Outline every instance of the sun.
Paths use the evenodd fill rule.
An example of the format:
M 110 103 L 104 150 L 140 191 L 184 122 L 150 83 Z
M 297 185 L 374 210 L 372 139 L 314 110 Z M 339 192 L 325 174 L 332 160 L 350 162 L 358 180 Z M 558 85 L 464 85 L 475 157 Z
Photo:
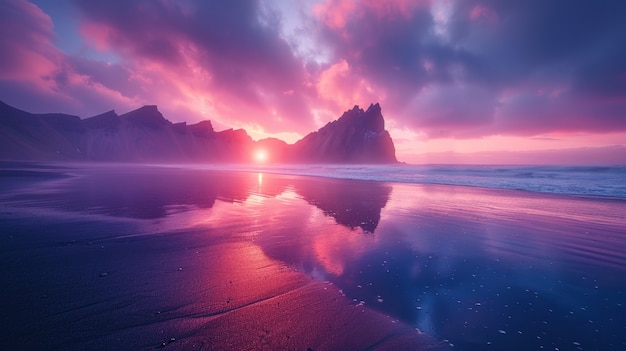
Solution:
M 262 163 L 267 161 L 268 156 L 266 151 L 264 150 L 256 150 L 254 154 L 254 158 L 256 162 Z

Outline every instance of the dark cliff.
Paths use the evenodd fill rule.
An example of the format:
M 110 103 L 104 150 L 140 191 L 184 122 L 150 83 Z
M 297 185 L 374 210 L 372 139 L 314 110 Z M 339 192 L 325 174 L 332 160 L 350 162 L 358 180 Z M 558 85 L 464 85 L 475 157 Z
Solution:
M 395 148 L 389 133 L 384 128 L 384 121 L 379 103 L 373 104 L 365 111 L 356 106 L 351 110 L 347 111 L 337 120 L 329 123 L 316 132 L 311 133 L 293 145 L 294 160 L 299 160 L 303 162 L 324 163 L 396 163 Z
M 33 114 L 19 110 L 0 102 L 0 159 L 21 160 L 36 160 L 154 162 L 252 162 L 255 150 L 262 149 L 268 153 L 268 162 L 329 163 L 396 163 L 394 146 L 389 134 L 384 128 L 384 122 L 379 104 L 371 105 L 366 112 L 357 107 L 344 113 L 341 118 L 310 134 L 292 146 L 278 139 L 269 138 L 255 142 L 243 129 L 215 132 L 210 121 L 203 121 L 190 126 L 183 122 L 174 124 L 166 119 L 155 106 L 146 106 L 119 116 L 113 111 L 83 119 L 76 116 L 61 114 Z

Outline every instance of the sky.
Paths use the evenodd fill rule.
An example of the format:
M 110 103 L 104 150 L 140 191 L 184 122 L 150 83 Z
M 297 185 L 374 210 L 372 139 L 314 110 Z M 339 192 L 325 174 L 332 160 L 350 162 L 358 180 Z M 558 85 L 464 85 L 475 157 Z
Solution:
M 33 113 L 60 112 L 87 117 L 114 109 L 119 115 L 145 105 L 156 105 L 171 122 L 211 120 L 216 130 L 243 128 L 255 139 L 276 137 L 292 143 L 336 118 L 357 104 L 365 109 L 372 103 L 379 102 L 400 161 L 424 163 L 535 163 L 559 161 L 554 151 L 563 150 L 576 163 L 597 163 L 605 151 L 608 164 L 626 159 L 626 0 L 321 0 L 116 0 L 98 1 L 76 0 L 0 0 L 0 101 Z

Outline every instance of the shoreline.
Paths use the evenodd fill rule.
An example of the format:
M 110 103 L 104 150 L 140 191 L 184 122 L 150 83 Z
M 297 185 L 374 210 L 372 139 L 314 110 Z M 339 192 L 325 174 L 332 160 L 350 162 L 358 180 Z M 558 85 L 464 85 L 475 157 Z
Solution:
M 0 274 L 7 287 L 0 323 L 10 326 L 0 335 L 0 343 L 16 348 L 122 349 L 263 347 L 323 350 L 349 347 L 387 349 L 427 344 L 446 350 L 452 343 L 463 350 L 481 350 L 488 341 L 503 349 L 536 349 L 548 338 L 547 346 L 567 348 L 562 342 L 603 345 L 621 345 L 621 335 L 606 325 L 626 323 L 622 286 L 626 241 L 623 224 L 625 202 L 464 186 L 370 182 L 331 178 L 175 168 L 105 166 L 69 169 L 77 177 L 48 181 L 46 176 L 22 180 L 33 183 L 12 194 L 3 194 L 0 203 L 0 262 L 5 268 Z M 591 319 L 597 331 L 586 328 Z M 532 324 L 545 319 L 549 325 Z
M 510 169 L 542 168 L 558 170 L 573 169 L 579 170 L 586 169 L 615 169 L 626 170 L 626 166 L 576 166 L 504 165 L 416 165 L 399 163 L 395 164 L 350 164 L 343 165 L 335 164 L 214 164 L 190 163 L 114 162 L 73 162 L 27 161 L 0 161 L 0 171 L 7 168 L 3 163 L 11 165 L 8 169 L 22 168 L 15 165 L 35 166 L 44 173 L 48 170 L 56 169 L 58 171 L 68 170 L 64 174 L 71 178 L 71 167 L 96 168 L 143 168 L 181 169 L 207 171 L 249 173 L 260 173 L 287 176 L 297 176 L 315 178 L 332 179 L 397 184 L 432 185 L 476 188 L 483 189 L 508 191 L 589 199 L 596 199 L 622 202 L 626 200 L 626 189 L 623 195 L 613 195 L 560 191 L 546 191 L 536 190 L 520 187 L 516 188 L 503 186 L 480 184 L 469 184 L 450 181 L 437 181 L 413 179 L 406 179 L 407 175 L 388 177 L 380 176 L 394 170 L 412 168 L 433 169 L 442 167 L 476 169 L 487 167 L 502 169 L 512 168 Z M 381 173 L 357 173 L 353 171 L 375 170 Z M 349 171 L 340 174 L 336 171 Z M 423 176 L 417 173 L 416 177 Z

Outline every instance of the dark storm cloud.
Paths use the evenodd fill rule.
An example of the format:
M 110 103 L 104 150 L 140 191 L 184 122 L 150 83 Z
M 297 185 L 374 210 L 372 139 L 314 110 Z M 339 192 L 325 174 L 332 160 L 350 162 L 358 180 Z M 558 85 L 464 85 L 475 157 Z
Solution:
M 85 115 L 113 108 L 124 110 L 140 104 L 158 104 L 169 119 L 186 120 L 211 119 L 220 126 L 253 127 L 263 132 L 290 132 L 305 133 L 334 118 L 354 105 L 380 102 L 388 119 L 398 128 L 409 128 L 424 136 L 470 138 L 494 135 L 533 135 L 557 132 L 591 132 L 626 131 L 626 26 L 624 1 L 552 0 L 511 1 L 507 0 L 296 0 L 298 10 L 276 1 L 238 1 L 147 0 L 73 1 L 78 43 L 65 47 L 88 48 L 87 52 L 63 52 L 55 46 L 54 22 L 43 10 L 26 0 L 7 0 L 0 2 L 0 45 L 0 86 L 3 100 L 39 102 L 31 109 L 39 112 L 49 107 L 68 106 L 66 112 Z
M 146 1 L 129 2 L 124 0 L 103 2 L 77 1 L 77 5 L 84 14 L 86 23 L 95 24 L 106 28 L 105 44 L 117 50 L 122 50 L 137 60 L 155 60 L 173 71 L 188 71 L 181 78 L 195 69 L 205 71 L 207 75 L 204 85 L 196 88 L 211 90 L 222 99 L 250 105 L 250 109 L 278 110 L 298 123 L 291 124 L 291 128 L 311 127 L 307 100 L 308 88 L 304 87 L 305 73 L 303 64 L 295 57 L 286 41 L 278 35 L 279 18 L 263 17 L 257 1 L 197 1 L 192 2 Z M 279 126 L 267 121 L 266 128 L 276 131 Z M 257 110 L 255 115 L 241 118 L 263 118 L 263 113 Z
M 472 0 L 452 2 L 434 1 L 428 6 L 416 6 L 408 12 L 385 15 L 367 2 L 358 3 L 346 15 L 345 24 L 337 28 L 326 23 L 323 34 L 324 39 L 335 47 L 334 55 L 346 59 L 351 66 L 384 90 L 392 92 L 387 107 L 404 116 L 405 123 L 439 134 L 442 128 L 450 131 L 449 135 L 472 135 L 471 130 L 482 133 L 526 134 L 530 131 L 538 133 L 560 130 L 587 130 L 601 131 L 617 127 L 626 130 L 626 117 L 623 113 L 626 96 L 626 44 L 626 22 L 622 19 L 626 10 L 626 1 L 528 1 Z M 434 88 L 437 96 L 432 96 Z

